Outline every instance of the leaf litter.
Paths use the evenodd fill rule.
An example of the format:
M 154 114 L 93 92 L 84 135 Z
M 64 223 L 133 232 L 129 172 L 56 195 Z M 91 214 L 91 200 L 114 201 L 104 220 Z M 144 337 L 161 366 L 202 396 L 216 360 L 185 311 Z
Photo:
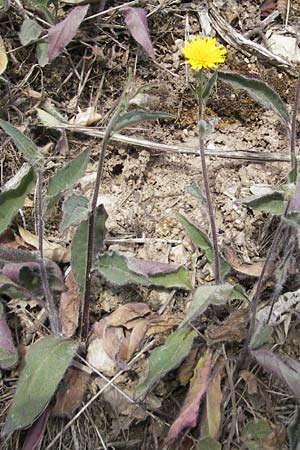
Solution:
M 131 148 L 131 154 L 120 148 L 114 148 L 110 159 L 107 163 L 107 178 L 112 177 L 114 185 L 110 193 L 110 183 L 105 184 L 108 193 L 113 197 L 116 208 L 116 217 L 110 218 L 107 224 L 109 234 L 107 238 L 116 238 L 112 250 L 126 254 L 126 258 L 131 258 L 134 254 L 139 258 L 150 259 L 169 264 L 182 264 L 181 260 L 172 260 L 172 253 L 173 244 L 167 243 L 168 239 L 179 239 L 184 242 L 184 249 L 193 256 L 188 258 L 189 269 L 195 274 L 191 277 L 193 286 L 212 280 L 211 275 L 211 267 L 200 249 L 195 250 L 192 243 L 183 235 L 181 228 L 176 220 L 178 210 L 183 214 L 188 215 L 199 228 L 207 233 L 207 225 L 199 215 L 199 207 L 197 201 L 184 199 L 178 202 L 179 208 L 173 213 L 173 209 L 167 210 L 171 203 L 170 199 L 161 199 L 161 195 L 168 195 L 170 190 L 178 194 L 177 201 L 184 191 L 183 186 L 187 184 L 187 172 L 201 184 L 201 178 L 199 174 L 197 158 L 191 158 L 191 163 L 187 163 L 187 158 L 173 155 L 171 164 L 168 158 L 162 155 L 151 157 L 145 166 L 141 157 Z M 121 361 L 127 361 L 143 347 L 154 333 L 159 333 L 154 338 L 156 347 L 164 345 L 166 336 L 173 332 L 184 318 L 192 297 L 188 292 L 176 294 L 175 299 L 171 301 L 165 315 L 161 315 L 152 313 L 161 309 L 164 296 L 153 288 L 146 292 L 145 287 L 139 285 L 125 288 L 122 294 L 114 285 L 107 290 L 100 281 L 93 306 L 93 315 L 99 320 L 100 301 L 104 309 L 104 315 L 106 320 L 116 312 L 121 316 L 125 310 L 118 312 L 118 308 L 125 303 L 139 302 L 138 304 L 147 306 L 144 315 L 130 317 L 122 323 L 121 319 L 109 325 L 108 329 L 113 328 L 121 328 L 122 334 L 117 334 L 116 345 L 108 349 L 111 333 L 106 333 L 106 342 L 102 345 L 114 358 L 113 362 L 116 367 Z M 258 233 L 264 233 L 263 224 L 263 216 L 255 211 L 248 226 L 245 219 L 247 210 L 235 205 L 222 191 L 228 191 L 231 196 L 234 191 L 237 176 L 241 186 L 243 197 L 249 194 L 250 185 L 257 181 L 263 183 L 273 181 L 278 182 L 286 166 L 274 163 L 266 169 L 265 165 L 259 166 L 248 163 L 229 162 L 225 164 L 219 160 L 211 161 L 210 169 L 213 176 L 212 187 L 216 197 L 216 205 L 221 207 L 227 217 L 225 221 L 219 219 L 218 225 L 224 234 L 224 241 L 229 241 L 234 250 L 234 254 L 238 255 L 237 272 L 241 271 L 246 288 L 250 279 L 258 276 L 263 263 L 264 251 L 260 252 L 258 241 Z M 263 151 L 267 143 L 274 151 L 282 145 L 281 137 L 268 114 L 263 114 L 256 121 L 256 140 L 252 140 L 254 126 L 249 132 L 245 131 L 241 140 L 241 122 L 246 123 L 250 115 L 255 114 L 245 102 L 241 110 L 239 119 L 232 117 L 230 111 L 231 105 L 226 103 L 222 106 L 222 93 L 218 93 L 221 97 L 218 101 L 219 106 L 218 110 L 212 105 L 217 113 L 223 109 L 223 116 L 217 128 L 216 143 L 234 148 L 243 147 L 249 149 L 258 148 Z M 210 305 L 194 323 L 211 345 L 218 346 L 218 342 L 224 342 L 227 350 L 232 356 L 231 350 L 236 353 L 239 343 L 245 338 L 246 318 L 242 313 L 235 315 L 235 309 L 241 300 L 231 301 L 223 304 L 223 315 L 214 316 L 214 309 Z M 155 54 L 159 57 L 166 45 L 160 40 L 161 28 L 165 27 L 175 11 L 171 8 L 168 12 L 168 17 L 160 16 L 160 12 L 148 18 L 150 32 L 155 48 Z M 191 124 L 192 108 L 188 113 L 183 109 L 180 128 L 176 127 L 171 128 L 169 139 L 174 139 L 184 143 L 195 138 Z M 177 373 L 175 367 L 157 382 L 153 391 L 160 394 L 160 398 L 167 402 L 167 392 L 177 397 L 176 383 L 173 376 Z M 103 68 L 108 64 L 112 55 L 119 69 L 124 70 L 128 56 L 125 51 L 122 55 L 123 61 L 113 45 L 110 50 L 103 45 L 94 51 L 104 50 L 104 58 L 99 60 Z M 155 238 L 165 239 L 166 242 L 148 242 L 145 238 L 142 244 L 126 243 L 117 241 L 120 237 L 130 242 L 130 239 L 146 235 Z M 67 50 L 73 58 L 78 48 L 82 45 L 79 40 L 83 35 L 81 26 L 75 37 L 74 45 L 66 43 L 64 49 L 68 45 Z M 240 397 L 241 391 L 237 385 L 236 392 L 240 402 L 245 406 L 245 417 L 239 417 L 238 426 L 241 432 L 251 413 Z M 276 317 L 276 321 L 285 315 L 290 315 L 293 329 L 297 303 L 291 300 L 291 312 L 287 306 L 286 312 L 280 310 Z M 141 382 L 146 372 L 148 353 L 137 365 L 136 372 Z M 160 134 L 157 125 L 141 132 L 146 138 L 148 133 L 155 138 L 164 142 L 166 138 Z M 174 70 L 175 57 L 167 55 L 164 50 L 164 61 L 165 67 Z M 136 45 L 133 41 L 123 40 L 122 33 L 118 37 L 124 48 L 135 49 Z M 246 74 L 254 68 L 254 63 L 250 61 L 250 68 L 242 59 L 241 64 L 241 71 Z M 242 12 L 246 17 L 246 28 L 248 17 L 253 11 L 253 2 L 248 2 L 249 4 Z M 280 80 L 277 75 L 272 79 L 288 89 L 287 81 L 284 74 Z M 89 100 L 88 95 L 86 99 L 78 98 L 81 109 L 85 112 Z M 265 395 L 268 402 L 277 398 L 278 404 L 282 405 L 276 396 L 263 392 L 262 399 Z M 234 141 L 230 141 L 226 131 L 235 129 Z M 127 387 L 126 383 L 130 383 L 130 377 L 124 377 L 120 382 L 120 386 Z M 71 329 L 76 328 L 77 312 L 73 313 Z M 67 101 L 71 101 L 72 87 L 69 93 L 62 88 Z M 14 63 L 9 53 L 10 60 L 6 74 L 11 74 L 10 69 Z M 284 448 L 273 442 L 277 442 L 271 440 L 269 445 L 273 448 Z M 130 337 L 135 331 L 138 338 L 130 344 Z M 267 374 L 259 372 L 259 379 L 268 380 Z M 137 64 L 138 70 L 145 65 L 145 61 L 141 59 Z M 8 160 L 4 162 L 8 175 L 10 170 L 7 161 L 11 158 L 8 151 Z M 135 380 L 134 387 L 128 391 L 132 396 L 139 380 Z M 172 405 L 170 410 L 179 412 L 179 405 Z M 174 176 L 174 169 L 178 171 L 183 181 Z M 154 201 L 152 205 L 148 200 L 149 194 L 154 195 Z M 70 150 L 72 153 L 74 142 L 70 134 Z M 51 79 L 45 81 L 49 92 L 54 92 L 49 87 Z M 255 432 L 248 439 L 252 445 L 255 437 Z M 74 108 L 69 115 L 75 117 L 78 112 Z M 39 85 L 33 83 L 35 90 L 40 90 Z M 171 175 L 170 168 L 166 169 L 166 165 L 173 165 Z M 104 107 L 100 112 L 105 114 L 108 108 Z M 53 236 L 53 232 L 47 230 L 47 236 Z M 162 431 L 165 437 L 167 433 L 166 426 Z M 120 16 L 120 23 L 124 26 L 124 19 Z M 84 56 L 80 61 L 91 61 Z M 186 374 L 186 381 L 189 382 L 191 376 Z M 194 345 L 198 345 L 198 336 L 194 341 Z M 174 92 L 179 87 L 172 84 Z M 132 161 L 137 163 L 132 171 Z M 59 266 L 64 267 L 64 262 L 59 261 Z M 131 421 L 129 428 L 137 423 Z M 72 76 L 72 70 L 68 70 L 68 75 Z M 79 221 L 85 219 L 84 212 Z M 257 407 L 251 403 L 252 411 Z M 143 420 L 149 416 L 144 412 Z M 12 322 L 10 313 L 7 321 Z M 157 21 L 163 20 L 163 27 Z M 146 405 L 148 395 L 145 400 L 145 407 L 151 409 Z M 110 96 L 105 90 L 106 99 Z M 244 378 L 250 383 L 249 376 Z M 71 10 L 65 10 L 65 16 Z M 9 43 L 5 35 L 5 44 Z M 66 57 L 60 54 L 56 58 Z M 167 220 L 171 214 L 173 220 Z M 269 76 L 266 70 L 263 75 Z M 71 227 L 68 236 L 72 235 Z M 225 409 L 225 417 L 229 411 Z M 81 415 L 82 424 L 85 420 Z M 183 38 L 180 33 L 177 38 Z M 28 219 L 25 205 L 25 215 Z M 116 392 L 112 387 L 110 392 Z M 58 93 L 56 100 L 60 100 Z M 55 155 L 51 155 L 47 162 Z M 149 183 L 150 189 L 145 187 Z M 131 197 L 127 198 L 132 190 Z M 157 402 L 158 408 L 162 406 Z M 169 112 L 174 114 L 174 109 Z M 134 135 L 134 130 L 129 133 Z M 214 145 L 215 141 L 208 144 Z M 140 448 L 140 443 L 135 445 Z M 112 84 L 112 90 L 116 87 Z M 228 108 L 224 115 L 224 109 Z M 169 259 L 164 255 L 170 255 Z M 70 299 L 70 305 L 74 302 Z M 148 306 L 150 312 L 146 312 Z M 33 231 L 34 227 L 28 228 Z M 120 340 L 124 343 L 123 348 Z M 121 55 L 123 49 L 119 50 Z M 77 149 L 83 151 L 82 147 Z M 102 387 L 107 383 L 103 382 Z M 111 19 L 116 20 L 116 16 Z M 122 203 L 122 208 L 118 207 Z M 193 361 L 191 365 L 193 371 Z

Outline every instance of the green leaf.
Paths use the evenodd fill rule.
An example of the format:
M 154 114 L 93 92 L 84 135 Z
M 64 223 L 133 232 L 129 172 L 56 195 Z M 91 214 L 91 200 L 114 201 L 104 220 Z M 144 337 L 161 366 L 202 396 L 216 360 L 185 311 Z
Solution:
M 205 84 L 204 89 L 202 95 L 202 100 L 205 102 L 208 98 L 218 78 L 218 72 L 215 71 L 214 73 Z
M 63 218 L 62 222 L 60 226 L 60 231 L 62 232 L 69 228 L 72 225 L 76 224 L 80 222 L 87 217 L 88 211 L 88 205 L 89 203 L 87 198 L 82 195 L 78 194 L 73 194 L 64 200 L 62 208 L 63 210 Z
M 230 300 L 235 298 L 241 294 L 235 291 L 235 286 L 225 283 L 226 284 L 214 285 L 205 285 L 198 287 L 195 293 L 190 306 L 183 321 L 181 322 L 180 327 L 185 326 L 189 321 L 193 320 L 201 315 L 207 309 L 209 305 L 222 305 L 226 303 Z
M 13 218 L 19 209 L 23 206 L 26 196 L 30 193 L 33 188 L 35 183 L 35 179 L 34 172 L 33 168 L 29 168 L 28 172 L 20 179 L 19 183 L 16 187 L 0 193 L 0 233 L 2 233 L 10 224 Z
M 272 335 L 273 329 L 271 326 L 265 323 L 257 323 L 253 334 L 250 341 L 249 346 L 250 349 L 253 350 L 260 348 L 263 344 L 265 344 L 271 335 Z
M 136 391 L 136 397 L 144 396 L 154 384 L 172 370 L 179 366 L 183 360 L 189 353 L 192 347 L 193 341 L 197 334 L 194 330 L 187 329 L 183 329 L 174 332 L 166 338 L 165 344 L 154 349 L 151 353 L 149 360 L 149 366 L 148 373 L 144 381 L 137 386 Z
M 36 50 L 36 55 L 38 62 L 38 63 L 41 67 L 45 67 L 49 62 L 48 57 L 48 44 L 45 40 L 41 40 L 37 43 Z
M 81 296 L 83 296 L 84 291 L 86 267 L 87 251 L 88 229 L 88 218 L 87 220 L 82 221 L 78 227 L 72 242 L 71 257 L 71 264 L 73 273 L 80 290 Z M 95 226 L 94 233 L 94 243 L 93 247 L 94 253 L 94 259 L 96 254 L 103 249 L 104 240 L 106 231 L 105 226 L 105 222 L 107 218 L 107 214 L 103 206 L 104 205 L 98 205 L 96 212 Z
M 187 192 L 195 198 L 199 200 L 200 200 L 201 203 L 205 203 L 206 201 L 204 193 L 203 194 L 202 190 L 199 185 L 196 181 L 193 181 L 186 189 Z M 184 217 L 183 215 L 182 217 Z
M 298 406 L 296 409 L 295 415 L 291 421 L 288 427 L 289 450 L 300 450 L 300 409 Z
M 95 262 L 95 268 L 110 282 L 116 285 L 121 286 L 132 284 L 137 284 L 147 286 L 157 286 L 167 288 L 175 288 L 190 289 L 191 286 L 186 269 L 181 266 L 177 266 L 169 264 L 164 264 L 153 261 L 146 261 L 134 258 L 127 257 L 127 256 L 112 252 L 98 256 Z
M 52 24 L 54 23 L 54 19 L 51 13 L 47 8 L 48 0 L 28 0 L 28 2 L 35 10 L 40 12 L 49 23 Z
M 282 215 L 285 209 L 285 193 L 278 191 L 274 191 L 274 192 L 259 196 L 250 196 L 243 199 L 238 202 L 241 203 L 254 209 L 255 209 L 276 215 Z
M 49 128 L 59 128 L 63 127 L 63 123 L 62 123 L 55 117 L 51 114 L 39 108 L 37 108 L 37 111 L 39 118 L 43 125 Z
M 49 180 L 47 192 L 47 197 L 49 198 L 54 197 L 59 194 L 70 188 L 82 177 L 86 170 L 89 160 L 90 154 L 90 150 L 86 149 L 75 158 L 67 164 L 62 168 L 57 171 Z
M 294 155 L 292 155 L 292 168 L 288 174 L 288 182 L 291 183 L 296 184 L 298 172 L 298 160 L 296 156 Z
M 272 431 L 272 430 L 266 418 L 261 418 L 263 419 L 249 421 L 245 426 L 242 432 L 242 435 L 243 439 L 248 439 L 246 440 L 254 439 L 252 440 L 262 439 L 266 438 Z
M 3 130 L 12 138 L 19 151 L 21 151 L 24 157 L 31 165 L 35 165 L 43 160 L 43 156 L 39 153 L 36 145 L 27 137 L 20 131 L 15 127 L 8 122 L 4 121 L 5 120 L 0 119 L 0 125 Z
M 114 133 L 128 127 L 132 126 L 137 124 L 148 120 L 165 119 L 171 119 L 175 117 L 169 113 L 163 112 L 153 112 L 141 110 L 134 110 L 125 113 L 121 115 L 116 124 L 114 128 Z
M 204 437 L 199 440 L 197 445 L 196 450 L 221 450 L 221 444 L 217 441 L 216 440 L 211 438 L 212 437 Z
M 253 99 L 261 105 L 266 108 L 271 109 L 282 119 L 285 124 L 289 126 L 290 123 L 289 114 L 284 103 L 279 95 L 266 83 L 260 80 L 255 79 L 232 73 L 218 71 L 218 78 L 224 82 L 230 84 L 233 88 L 238 89 L 242 89 L 246 91 Z
M 35 20 L 31 19 L 25 19 L 22 24 L 20 30 L 19 37 L 21 44 L 25 46 L 37 40 L 42 32 L 42 28 L 41 27 Z
M 200 248 L 204 252 L 206 257 L 211 264 L 213 261 L 213 251 L 212 244 L 207 235 L 190 222 L 184 215 L 178 214 L 178 219 L 179 223 L 183 226 L 186 232 L 194 244 Z M 224 278 L 231 270 L 230 266 L 224 258 L 220 255 L 221 274 Z
M 58 384 L 63 377 L 75 354 L 78 345 L 73 341 L 69 339 L 60 339 L 49 336 L 35 342 L 30 348 L 25 358 L 25 366 L 21 373 L 14 398 L 7 417 L 4 428 L 4 434 L 8 434 L 18 429 L 28 427 L 41 413 L 51 399 L 56 390 Z

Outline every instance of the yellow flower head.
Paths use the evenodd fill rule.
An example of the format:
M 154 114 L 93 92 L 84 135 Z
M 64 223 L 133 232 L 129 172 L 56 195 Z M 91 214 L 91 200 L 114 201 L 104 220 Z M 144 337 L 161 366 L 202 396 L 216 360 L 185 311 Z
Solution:
M 195 70 L 208 69 L 215 68 L 217 64 L 225 62 L 225 56 L 227 52 L 223 45 L 217 45 L 216 38 L 206 37 L 202 38 L 198 35 L 197 37 L 185 42 L 185 47 L 182 48 L 182 52 L 187 61 L 186 62 Z

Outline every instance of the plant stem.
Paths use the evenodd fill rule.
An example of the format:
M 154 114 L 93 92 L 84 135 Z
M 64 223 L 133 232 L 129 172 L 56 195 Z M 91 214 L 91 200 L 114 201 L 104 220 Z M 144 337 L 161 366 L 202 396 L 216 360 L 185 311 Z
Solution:
M 102 178 L 107 147 L 114 128 L 121 112 L 120 103 L 118 104 L 108 124 L 103 140 L 100 152 L 100 155 L 98 163 L 95 184 L 91 205 L 91 210 L 88 217 L 88 242 L 87 253 L 85 283 L 83 301 L 80 325 L 80 338 L 82 342 L 86 342 L 88 336 L 89 324 L 90 294 L 91 296 L 91 271 L 93 263 L 94 245 L 94 233 L 95 219 L 98 195 L 101 184 Z
M 42 183 L 43 173 L 41 169 L 37 167 L 36 171 L 37 183 L 37 210 L 36 214 L 37 218 L 37 224 L 38 238 L 40 258 L 40 268 L 41 280 L 44 293 L 49 316 L 50 327 L 52 331 L 55 336 L 60 336 L 60 329 L 58 315 L 54 300 L 49 286 L 48 280 L 47 273 L 44 260 L 43 237 L 44 233 L 43 214 L 42 210 L 43 206 L 42 199 Z
M 203 179 L 208 213 L 211 231 L 212 242 L 214 259 L 214 268 L 215 280 L 216 284 L 221 284 L 220 262 L 218 248 L 217 233 L 215 219 L 213 209 L 212 201 L 210 192 L 208 176 L 205 155 L 204 140 L 200 135 L 199 140 L 199 145 L 201 162 Z
M 255 329 L 256 317 L 257 313 L 258 303 L 265 278 L 269 265 L 273 261 L 276 248 L 278 253 L 278 250 L 281 233 L 285 224 L 284 220 L 289 210 L 292 199 L 286 203 L 287 204 L 282 216 L 271 245 L 267 254 L 257 285 L 256 289 L 251 302 L 251 313 L 250 324 L 247 337 L 245 344 L 244 349 L 247 350 Z M 295 151 L 296 141 L 297 115 L 300 97 L 300 75 L 297 82 L 297 84 L 291 120 L 290 135 L 289 144 L 290 142 L 291 169 L 294 169 Z M 277 292 L 275 291 L 271 304 L 271 308 L 267 322 L 269 322 L 276 298 Z M 296 194 L 299 182 L 298 180 L 299 174 L 298 172 L 296 184 Z M 291 238 L 291 228 L 288 233 Z
M 217 232 L 210 189 L 205 155 L 205 151 L 203 135 L 203 131 L 200 124 L 203 120 L 205 107 L 205 103 L 202 98 L 204 83 L 203 71 L 200 71 L 198 75 L 198 91 L 199 113 L 199 128 L 198 126 L 199 134 L 199 150 L 201 161 L 202 173 L 204 186 L 207 205 L 207 208 L 211 231 L 214 264 L 214 268 L 215 280 L 216 284 L 221 284 L 220 261 L 218 247 Z

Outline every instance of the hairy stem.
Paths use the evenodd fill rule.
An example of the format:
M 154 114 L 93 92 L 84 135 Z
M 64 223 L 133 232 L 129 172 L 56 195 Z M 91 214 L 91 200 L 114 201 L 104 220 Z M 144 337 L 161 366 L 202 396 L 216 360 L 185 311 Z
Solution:
M 43 180 L 42 182 L 43 172 L 39 167 L 37 170 L 36 168 L 37 184 L 37 190 L 36 201 L 37 207 L 36 209 L 38 237 L 40 260 L 40 268 L 41 280 L 44 293 L 49 316 L 49 320 L 51 329 L 54 335 L 57 336 L 61 335 L 60 330 L 58 315 L 53 296 L 50 289 L 44 259 L 43 239 L 44 231 L 43 214 L 42 210 L 43 206 L 42 199 L 42 188 Z
M 266 274 L 268 273 L 269 264 L 273 261 L 279 247 L 281 234 L 285 224 L 284 220 L 290 208 L 291 201 L 289 201 L 282 216 L 271 245 L 267 254 L 257 285 L 256 289 L 251 302 L 251 311 L 250 324 L 247 337 L 244 348 L 247 350 L 255 329 L 256 318 L 257 312 L 258 304 Z M 291 168 L 294 169 L 295 151 L 296 141 L 297 115 L 300 97 L 300 75 L 297 84 L 291 120 L 290 134 L 290 138 L 289 140 L 290 146 Z M 278 290 L 275 290 L 271 304 L 271 310 L 268 319 L 269 322 L 271 314 L 276 298 L 279 294 Z M 297 192 L 298 181 L 299 173 L 297 174 L 296 191 Z M 288 233 L 290 239 L 292 234 L 290 226 L 290 229 Z
M 85 283 L 80 326 L 80 338 L 82 342 L 86 341 L 88 336 L 89 324 L 90 294 L 91 296 L 91 271 L 93 263 L 94 245 L 94 234 L 95 218 L 98 195 L 102 179 L 107 147 L 114 128 L 122 109 L 117 106 L 109 122 L 103 139 L 97 169 L 95 184 L 91 205 L 91 210 L 88 217 L 88 242 L 87 253 Z
M 205 155 L 204 140 L 200 135 L 199 140 L 199 144 L 201 163 L 204 186 L 207 205 L 207 209 L 210 223 L 212 241 L 214 260 L 214 271 L 216 284 L 221 284 L 220 262 L 218 248 L 217 232 L 211 196 L 208 177 Z

